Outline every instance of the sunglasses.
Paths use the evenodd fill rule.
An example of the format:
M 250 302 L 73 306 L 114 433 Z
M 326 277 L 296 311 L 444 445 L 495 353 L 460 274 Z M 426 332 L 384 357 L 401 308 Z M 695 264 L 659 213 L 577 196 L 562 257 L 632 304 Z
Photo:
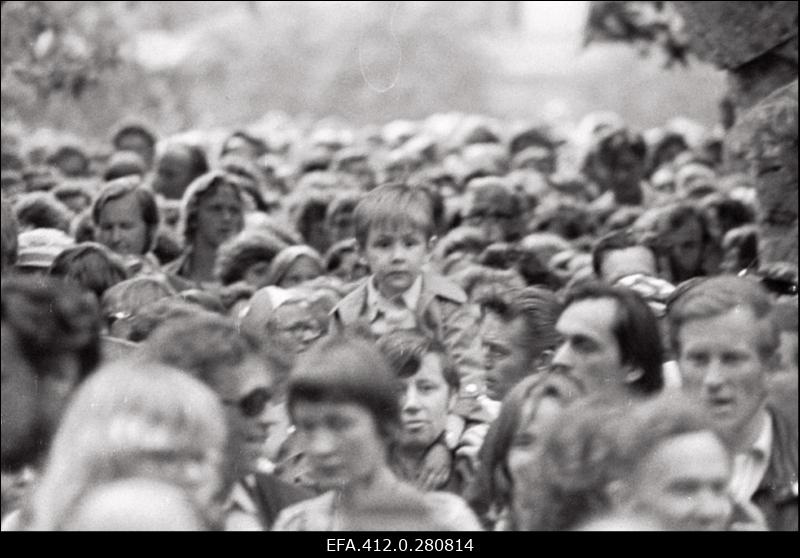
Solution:
M 238 407 L 243 416 L 249 418 L 253 418 L 262 414 L 267 405 L 272 398 L 272 393 L 268 388 L 259 387 L 239 399 L 223 399 L 222 402 L 227 405 Z

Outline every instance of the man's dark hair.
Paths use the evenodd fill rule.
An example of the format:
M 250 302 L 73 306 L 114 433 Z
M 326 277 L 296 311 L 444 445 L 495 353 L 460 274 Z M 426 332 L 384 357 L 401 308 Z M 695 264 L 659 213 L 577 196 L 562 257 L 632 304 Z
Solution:
M 631 389 L 644 395 L 658 392 L 663 386 L 662 366 L 664 354 L 657 318 L 645 300 L 637 293 L 629 289 L 612 287 L 596 282 L 591 282 L 577 287 L 567 293 L 564 309 L 577 302 L 584 300 L 611 299 L 617 304 L 612 332 L 618 343 L 622 363 L 642 369 L 642 376 L 630 385 Z
M 606 256 L 609 252 L 640 246 L 652 250 L 638 235 L 627 229 L 622 231 L 615 231 L 608 234 L 599 239 L 594 245 L 592 249 L 592 266 L 595 274 L 598 278 L 602 277 L 601 273 L 604 260 Z
M 244 332 L 240 332 L 232 320 L 211 313 L 201 312 L 179 321 L 175 320 L 156 330 L 143 346 L 146 356 L 158 362 L 173 366 L 190 374 L 216 389 L 226 382 L 225 373 L 228 368 L 240 365 L 250 356 L 261 356 L 258 340 Z
M 459 376 L 455 367 L 448 357 L 445 347 L 437 341 L 419 331 L 409 330 L 398 330 L 386 334 L 378 340 L 378 347 L 387 359 L 392 370 L 399 379 L 408 378 L 418 373 L 425 355 L 434 354 L 439 357 L 442 370 L 442 375 L 452 392 L 457 392 L 460 384 Z
M 97 301 L 71 285 L 51 278 L 43 277 L 33 281 L 23 276 L 7 277 L 2 280 L 2 323 L 14 331 L 19 340 L 19 345 L 24 357 L 28 360 L 37 375 L 44 377 L 58 369 L 52 366 L 53 359 L 65 354 L 74 354 L 79 362 L 78 378 L 83 379 L 98 366 L 101 356 L 100 335 L 101 315 Z
M 561 306 L 555 294 L 549 290 L 538 287 L 526 287 L 502 291 L 498 289 L 480 296 L 477 301 L 483 313 L 493 313 L 505 322 L 511 322 L 521 317 L 525 325 L 528 339 L 526 345 L 532 354 L 538 354 L 545 350 L 553 348 L 558 344 L 558 335 L 555 328 L 556 323 L 561 310 Z
M 22 229 L 43 228 L 54 228 L 68 233 L 72 214 L 67 207 L 50 192 L 29 192 L 20 196 L 14 204 L 14 210 L 19 223 Z
M 115 254 L 103 245 L 93 242 L 86 242 L 67 248 L 56 257 L 49 269 L 49 275 L 56 277 L 62 277 L 93 293 L 100 299 L 108 288 L 128 278 L 128 272 L 122 260 Z

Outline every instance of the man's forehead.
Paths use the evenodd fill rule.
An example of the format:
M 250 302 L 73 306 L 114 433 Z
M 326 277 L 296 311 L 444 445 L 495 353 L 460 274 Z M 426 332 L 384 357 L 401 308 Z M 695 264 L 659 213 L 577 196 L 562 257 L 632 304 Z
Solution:
M 600 335 L 609 336 L 613 335 L 612 330 L 617 310 L 617 302 L 610 298 L 599 298 L 595 299 L 584 299 L 576 301 L 567 306 L 560 316 L 556 326 L 557 331 L 563 335 L 569 335 L 582 334 L 594 336 Z
M 480 330 L 484 341 L 500 345 L 508 345 L 512 344 L 514 340 L 518 338 L 526 326 L 523 316 L 518 316 L 510 320 L 505 320 L 495 312 L 488 311 L 483 317 Z

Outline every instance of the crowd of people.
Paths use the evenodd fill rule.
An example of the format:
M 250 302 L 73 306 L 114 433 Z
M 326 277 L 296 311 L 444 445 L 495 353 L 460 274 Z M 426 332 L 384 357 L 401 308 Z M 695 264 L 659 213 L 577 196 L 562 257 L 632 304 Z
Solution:
M 449 530 L 798 530 L 798 265 L 760 260 L 755 185 L 724 162 L 720 133 L 681 120 L 638 133 L 613 114 L 592 114 L 570 129 L 458 114 L 437 114 L 427 119 L 361 127 L 286 119 L 226 133 L 196 131 L 162 139 L 142 122 L 123 122 L 105 146 L 76 140 L 33 142 L 34 135 L 4 127 L 2 139 L 2 522 L 4 530 Z

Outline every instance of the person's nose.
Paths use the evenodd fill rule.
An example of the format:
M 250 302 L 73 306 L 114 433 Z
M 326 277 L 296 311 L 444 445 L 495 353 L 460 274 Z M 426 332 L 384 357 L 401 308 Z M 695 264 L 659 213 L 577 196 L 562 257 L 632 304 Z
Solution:
M 399 262 L 397 261 L 402 261 L 405 259 L 406 251 L 402 244 L 398 242 L 393 245 L 391 254 L 392 256 L 392 261 Z
M 573 367 L 574 361 L 573 355 L 568 342 L 564 342 L 556 349 L 551 362 L 551 368 L 556 372 L 567 372 Z
M 414 386 L 409 386 L 405 391 L 402 398 L 402 412 L 409 414 L 413 414 L 420 410 L 420 401 L 418 392 Z
M 724 524 L 725 520 L 732 511 L 732 504 L 730 498 L 711 489 L 707 488 L 695 495 L 695 503 L 696 501 L 695 513 L 698 523 L 704 526 L 710 526 L 716 524 Z
M 308 453 L 313 456 L 319 458 L 325 457 L 335 452 L 336 445 L 334 436 L 329 432 L 323 429 L 320 429 L 310 435 L 307 448 Z
M 718 391 L 724 385 L 725 375 L 722 365 L 718 359 L 716 359 L 710 362 L 703 377 L 703 383 L 706 390 L 713 392 Z
M 489 346 L 482 345 L 481 352 L 484 367 L 488 372 L 494 368 L 494 361 L 491 356 L 491 351 Z
M 111 236 L 110 234 L 112 244 L 116 244 L 120 242 L 122 238 L 122 232 L 120 228 L 118 227 L 113 227 L 111 230 Z

